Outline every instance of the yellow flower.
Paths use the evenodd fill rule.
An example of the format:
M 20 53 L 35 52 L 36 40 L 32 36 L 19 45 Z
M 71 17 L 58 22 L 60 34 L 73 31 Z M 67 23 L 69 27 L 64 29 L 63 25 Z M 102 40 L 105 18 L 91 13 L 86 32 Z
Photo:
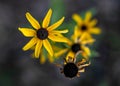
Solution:
M 80 36 L 83 32 L 85 32 L 89 35 L 86 36 L 90 37 L 91 35 L 89 34 L 100 34 L 101 32 L 100 28 L 98 27 L 96 27 L 97 21 L 96 19 L 91 20 L 92 16 L 92 13 L 88 11 L 86 14 L 84 19 L 82 19 L 82 17 L 77 14 L 73 14 L 72 18 L 76 21 L 77 25 L 76 24 L 75 29 L 77 29 L 79 33 Z
M 44 46 L 46 50 L 47 50 L 51 57 L 52 55 L 53 57 L 53 53 L 54 53 L 51 45 L 48 40 L 48 38 L 53 41 L 58 42 L 67 42 L 67 38 L 64 37 L 64 35 L 63 37 L 61 33 L 66 33 L 69 31 L 67 30 L 61 30 L 63 31 L 55 30 L 55 29 L 61 25 L 64 20 L 64 17 L 62 18 L 58 21 L 52 25 L 50 27 L 49 25 L 52 13 L 52 11 L 50 8 L 44 19 L 43 20 L 42 27 L 37 20 L 31 16 L 31 14 L 27 12 L 26 15 L 27 20 L 28 20 L 34 29 L 28 28 L 19 28 L 19 29 L 23 34 L 24 36 L 28 37 L 32 37 L 32 38 L 23 48 L 24 52 L 25 51 L 29 49 L 33 46 L 35 45 L 35 57 L 39 57 L 41 50 L 42 46 Z
M 68 56 L 75 58 L 73 57 L 77 57 L 74 55 L 80 54 L 78 53 L 82 54 L 82 55 L 85 59 L 89 59 L 88 58 L 90 55 L 90 49 L 86 46 L 84 45 L 89 44 L 90 44 L 94 42 L 95 40 L 93 38 L 89 39 L 86 38 L 86 33 L 83 33 L 80 37 L 80 39 L 78 35 L 76 35 L 77 31 L 76 28 L 72 37 L 73 40 L 69 40 L 68 45 L 69 47 L 64 48 L 66 49 L 61 49 L 59 52 L 55 53 L 55 57 L 58 57 L 62 55 L 67 52 L 68 52 L 67 56 L 66 57 L 67 60 L 68 58 L 67 57 L 70 57 Z

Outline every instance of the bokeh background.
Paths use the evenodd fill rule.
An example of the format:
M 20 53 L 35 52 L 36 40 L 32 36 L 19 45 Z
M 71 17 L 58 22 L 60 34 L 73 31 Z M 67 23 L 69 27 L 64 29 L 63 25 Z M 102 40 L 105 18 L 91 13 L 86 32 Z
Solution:
M 120 53 L 120 9 L 120 0 L 0 0 L 0 86 L 120 86 Z M 56 16 L 54 16 L 58 19 L 60 18 L 59 14 L 66 17 L 65 22 L 71 21 L 71 17 L 73 13 L 80 13 L 85 11 L 91 9 L 91 8 L 96 10 L 96 15 L 95 13 L 94 18 L 97 18 L 99 22 L 98 21 L 98 25 L 102 30 L 102 34 L 98 35 L 96 44 L 95 48 L 98 53 L 99 51 L 99 56 L 94 56 L 94 58 L 92 58 L 92 64 L 88 67 L 86 68 L 86 72 L 81 74 L 80 78 L 75 78 L 71 80 L 65 77 L 64 76 L 64 75 L 60 73 L 59 68 L 58 68 L 54 65 L 47 62 L 44 64 L 40 64 L 38 60 L 34 59 L 30 56 L 31 52 L 29 51 L 26 52 L 22 51 L 22 47 L 27 43 L 29 39 L 24 37 L 18 30 L 18 27 L 24 27 L 28 25 L 29 24 L 25 17 L 25 14 L 28 10 L 37 20 L 41 21 L 44 17 L 49 8 L 53 8 L 54 12 Z

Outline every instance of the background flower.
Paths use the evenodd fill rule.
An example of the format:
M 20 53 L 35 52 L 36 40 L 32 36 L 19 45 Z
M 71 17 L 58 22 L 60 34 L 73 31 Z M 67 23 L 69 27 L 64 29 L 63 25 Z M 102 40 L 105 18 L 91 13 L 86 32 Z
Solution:
M 89 35 L 86 37 L 90 38 L 91 36 L 91 34 L 100 34 L 101 33 L 101 29 L 100 28 L 96 26 L 97 22 L 97 20 L 96 19 L 92 19 L 92 12 L 88 11 L 85 13 L 84 20 L 81 15 L 77 14 L 73 14 L 72 17 L 73 18 L 77 25 L 76 24 L 75 28 L 80 35 L 85 32 Z
M 76 58 L 80 58 L 80 55 L 79 57 L 76 56 L 80 54 L 82 57 L 81 58 L 83 58 L 87 60 L 88 60 L 91 55 L 91 53 L 89 47 L 88 47 L 85 45 L 93 44 L 95 40 L 95 39 L 92 38 L 90 39 L 87 38 L 87 33 L 83 33 L 80 37 L 78 33 L 77 35 L 78 29 L 77 31 L 75 28 L 74 33 L 71 37 L 71 39 L 69 39 L 66 47 L 65 48 L 61 48 L 59 51 L 54 54 L 55 57 L 59 57 L 64 55 L 64 54 L 67 56 L 65 56 L 67 61 L 69 59 L 66 57 L 69 57 L 69 56 L 73 58 L 76 57 Z M 66 55 L 66 52 L 68 54 Z

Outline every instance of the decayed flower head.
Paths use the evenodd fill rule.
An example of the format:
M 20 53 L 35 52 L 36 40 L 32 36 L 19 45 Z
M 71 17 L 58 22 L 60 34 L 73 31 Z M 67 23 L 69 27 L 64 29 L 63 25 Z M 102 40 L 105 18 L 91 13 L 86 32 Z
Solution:
M 42 46 L 44 46 L 46 50 L 47 50 L 51 57 L 52 55 L 53 57 L 53 50 L 51 45 L 48 40 L 49 39 L 56 42 L 67 42 L 67 38 L 64 37 L 64 35 L 63 37 L 61 33 L 66 33 L 69 31 L 67 30 L 61 30 L 63 31 L 55 30 L 55 29 L 61 25 L 64 20 L 64 17 L 62 18 L 58 21 L 52 25 L 50 27 L 49 25 L 52 13 L 52 9 L 49 9 L 49 10 L 44 19 L 43 20 L 42 25 L 40 25 L 38 21 L 36 19 L 32 17 L 30 13 L 27 12 L 26 15 L 27 20 L 28 20 L 34 29 L 28 28 L 20 28 L 18 29 L 22 32 L 24 36 L 28 37 L 32 37 L 32 38 L 23 48 L 24 52 L 25 51 L 29 49 L 33 46 L 35 45 L 35 57 L 39 57 L 41 50 Z
M 64 48 L 66 49 L 61 49 L 59 52 L 55 53 L 55 56 L 58 57 L 62 55 L 67 52 L 68 52 L 67 56 L 65 57 L 70 57 L 68 56 L 73 57 L 75 57 L 75 55 L 81 53 L 79 54 L 83 54 L 82 55 L 85 59 L 89 59 L 88 58 L 90 55 L 90 49 L 86 46 L 84 45 L 89 44 L 90 44 L 94 42 L 95 40 L 93 38 L 89 39 L 86 39 L 86 33 L 82 34 L 79 39 L 79 36 L 76 34 L 77 32 L 76 28 L 72 37 L 73 40 L 69 40 L 68 45 L 69 47 Z
M 61 73 L 62 73 L 68 78 L 73 78 L 77 76 L 78 77 L 80 77 L 80 73 L 86 72 L 85 71 L 85 67 L 89 66 L 90 65 L 90 61 L 88 64 L 87 61 L 84 59 L 83 58 L 80 62 L 79 60 L 76 64 L 76 57 L 67 56 L 69 57 L 67 57 L 68 59 L 65 58 L 64 60 L 64 64 L 63 65 L 59 64 L 56 64 L 56 66 L 60 67 Z
M 77 29 L 80 36 L 83 32 L 84 32 L 88 33 L 87 37 L 88 35 L 90 38 L 91 34 L 100 34 L 101 32 L 100 28 L 98 27 L 96 27 L 97 21 L 96 19 L 91 20 L 92 16 L 92 13 L 88 11 L 86 14 L 84 19 L 83 20 L 81 16 L 77 14 L 73 14 L 72 18 L 74 19 L 77 24 L 75 27 L 75 29 Z

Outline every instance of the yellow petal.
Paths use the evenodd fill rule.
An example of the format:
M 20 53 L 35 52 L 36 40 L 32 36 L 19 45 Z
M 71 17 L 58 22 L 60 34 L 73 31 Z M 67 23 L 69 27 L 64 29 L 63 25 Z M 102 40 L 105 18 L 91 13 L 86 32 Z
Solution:
M 69 56 L 73 58 L 75 57 L 75 56 L 74 52 L 70 51 L 69 52 L 67 55 L 68 58 Z
M 74 42 L 68 39 L 67 42 L 68 40 L 67 44 L 70 46 L 72 46 L 73 43 Z
M 78 29 L 76 25 L 74 32 L 75 37 L 78 38 L 81 34 L 80 35 L 81 31 L 80 33 Z
M 32 26 L 36 29 L 40 29 L 40 25 L 38 21 L 34 18 L 33 18 L 31 14 L 27 12 L 26 15 L 27 20 L 29 21 Z
M 89 59 L 89 56 L 84 52 L 82 52 L 82 56 L 87 60 Z
M 86 44 L 90 44 L 96 41 L 94 40 L 96 39 L 91 39 L 87 40 L 81 41 L 82 42 L 80 43 L 85 45 Z
M 79 40 L 79 42 L 80 42 L 86 39 L 86 37 L 87 33 L 85 31 L 81 36 Z
M 52 9 L 49 9 L 49 10 L 44 19 L 42 25 L 43 28 L 47 28 L 50 22 L 51 17 L 52 13 Z
M 83 52 L 85 52 L 89 57 L 91 55 L 90 50 L 88 47 L 84 46 L 82 46 Z
M 46 60 L 43 54 L 41 54 L 40 59 L 40 63 L 43 64 L 44 64 Z
M 90 27 L 94 27 L 97 23 L 97 21 L 98 20 L 95 19 L 91 20 L 90 24 L 89 22 L 90 26 Z
M 101 29 L 96 27 L 96 28 L 89 29 L 91 30 L 89 31 L 93 34 L 100 34 L 101 33 Z
M 53 55 L 53 50 L 48 40 L 46 39 L 47 40 L 43 40 L 43 44 L 45 48 L 52 57 Z
M 51 32 L 48 34 L 52 34 L 56 36 L 65 37 L 60 33 L 55 32 Z
M 34 37 L 34 38 L 31 39 L 23 48 L 24 52 L 25 51 L 29 49 L 37 43 L 38 39 Z
M 34 46 L 29 49 L 33 50 L 35 49 L 35 46 Z
M 75 53 L 71 51 L 69 51 L 66 57 L 67 62 L 69 59 L 70 56 L 73 60 L 75 57 Z
M 90 33 L 86 33 L 86 40 L 93 39 Z
M 92 14 L 89 10 L 86 14 L 84 22 L 88 23 L 90 20 L 92 16 Z
M 38 59 L 40 57 L 35 57 L 35 53 L 34 51 L 31 55 L 33 59 L 34 58 Z M 35 50 L 35 46 L 34 46 L 29 49 L 34 50 Z M 33 47 L 34 47 L 34 48 L 33 49 Z
M 61 33 L 56 33 L 56 32 L 55 33 L 52 31 L 49 33 L 49 37 L 52 38 L 51 40 L 53 39 L 54 42 L 54 38 L 57 38 L 57 41 L 56 42 L 59 42 L 58 40 L 62 39 L 62 38 L 65 39 L 64 41 L 61 42 L 66 42 L 69 46 L 72 45 L 72 41 L 71 41 L 63 36 Z M 60 38 L 58 39 L 58 38 Z M 51 37 L 52 36 L 52 37 Z M 55 39 L 56 40 L 56 39 Z
M 50 32 L 51 31 L 55 29 L 61 25 L 64 20 L 64 17 L 62 18 L 54 24 L 47 28 Z
M 83 22 L 81 17 L 77 14 L 73 14 L 72 17 L 77 23 L 79 25 L 83 24 L 81 23 Z
M 42 40 L 39 40 L 36 45 L 35 50 L 35 57 L 39 57 L 42 45 Z
M 31 37 L 35 36 L 36 32 L 37 31 L 27 28 L 18 28 L 20 32 L 21 31 L 23 35 L 27 37 Z
M 56 30 L 51 31 L 51 33 L 57 33 L 55 34 L 62 33 L 67 33 L 68 32 L 67 28 L 66 30 L 60 30 L 62 31 Z
M 74 33 L 71 37 L 75 43 L 77 40 L 78 40 L 81 34 L 81 31 L 77 28 L 79 27 L 75 26 L 74 31 Z M 80 32 L 79 33 L 79 31 L 80 31 Z
M 60 50 L 60 51 L 55 53 L 54 55 L 57 59 L 59 57 L 68 51 L 68 49 L 64 49 Z
M 52 40 L 52 41 L 59 42 L 66 42 L 67 44 L 68 40 L 68 39 L 62 36 L 58 36 L 51 34 L 49 34 L 48 38 Z
M 58 32 L 53 32 L 55 31 L 57 30 L 55 30 L 48 33 L 50 34 L 48 35 L 53 36 L 61 37 L 65 38 L 62 34 Z M 66 39 L 68 40 L 67 37 Z

